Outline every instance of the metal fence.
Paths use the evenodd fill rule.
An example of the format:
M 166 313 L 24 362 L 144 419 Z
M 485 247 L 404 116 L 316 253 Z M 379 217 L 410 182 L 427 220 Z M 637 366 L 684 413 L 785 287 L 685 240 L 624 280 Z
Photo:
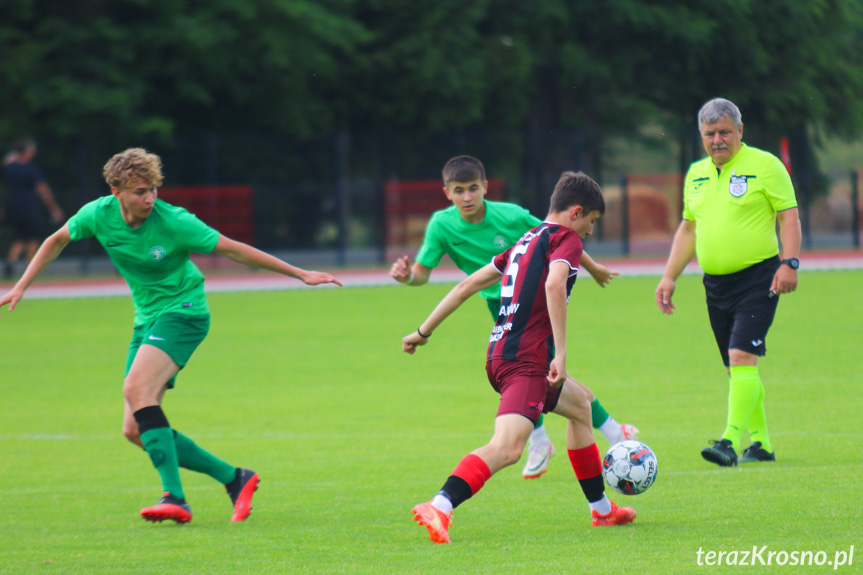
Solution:
M 223 136 L 201 135 L 176 138 L 169 143 L 131 142 L 161 154 L 168 186 L 250 186 L 255 246 L 271 251 L 290 254 L 320 265 L 363 265 L 384 262 L 400 251 L 415 249 L 417 245 L 387 246 L 384 228 L 384 184 L 389 181 L 439 180 L 441 167 L 452 156 L 469 153 L 484 161 L 488 177 L 503 180 L 505 199 L 524 205 L 539 217 L 544 216 L 552 189 L 562 170 L 583 170 L 597 179 L 605 190 L 608 207 L 590 247 L 595 253 L 615 255 L 666 253 L 681 214 L 679 160 L 673 147 L 646 163 L 639 149 L 621 149 L 612 137 L 574 131 L 547 134 L 542 143 L 532 134 L 513 130 L 494 132 L 462 132 L 432 135 L 343 133 L 301 141 L 287 136 L 254 134 Z M 827 194 L 816 195 L 800 187 L 813 178 L 805 174 L 794 174 L 804 222 L 804 247 L 860 247 L 860 171 L 854 171 L 850 177 L 832 180 Z M 66 212 L 71 215 L 86 202 L 109 192 L 101 177 L 102 164 L 116 151 L 77 141 L 41 142 L 36 160 Z M 84 242 L 68 247 L 63 257 L 80 259 L 82 272 L 91 270 L 89 260 L 105 257 L 97 242 Z M 0 227 L 0 252 L 5 253 L 12 236 L 6 225 Z

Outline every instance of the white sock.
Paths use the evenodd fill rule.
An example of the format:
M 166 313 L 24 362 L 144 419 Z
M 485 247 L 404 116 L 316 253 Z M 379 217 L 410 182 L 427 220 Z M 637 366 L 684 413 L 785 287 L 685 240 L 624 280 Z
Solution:
M 595 502 L 589 504 L 591 511 L 597 511 L 601 515 L 607 515 L 612 511 L 611 503 L 605 495 L 601 499 Z
M 443 495 L 439 493 L 435 496 L 431 502 L 432 505 L 446 514 L 452 513 L 453 507 L 452 502 L 448 498 Z
M 550 438 L 548 436 L 544 425 L 542 425 L 532 431 L 529 440 L 530 445 L 541 445 L 550 443 Z
M 609 416 L 607 420 L 599 427 L 599 430 L 608 442 L 613 445 L 623 439 L 621 426 L 613 417 Z

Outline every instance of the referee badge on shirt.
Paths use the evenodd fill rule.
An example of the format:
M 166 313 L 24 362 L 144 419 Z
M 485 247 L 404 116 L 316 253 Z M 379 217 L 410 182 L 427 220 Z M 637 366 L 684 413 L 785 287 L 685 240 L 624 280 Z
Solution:
M 743 175 L 737 176 L 733 171 L 730 180 L 729 191 L 732 196 L 737 197 L 743 196 L 747 191 L 747 176 Z

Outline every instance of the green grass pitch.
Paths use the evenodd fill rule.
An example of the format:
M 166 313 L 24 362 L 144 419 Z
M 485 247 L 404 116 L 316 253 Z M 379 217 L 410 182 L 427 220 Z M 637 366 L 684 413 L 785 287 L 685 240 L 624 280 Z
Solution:
M 248 522 L 230 524 L 230 501 L 211 478 L 182 471 L 195 520 L 186 526 L 145 523 L 137 513 L 160 497 L 160 483 L 146 456 L 122 438 L 122 373 L 133 318 L 130 298 L 23 301 L 15 312 L 0 311 L 0 485 L 3 507 L 0 523 L 0 573 L 565 573 L 828 572 L 832 567 L 698 567 L 696 551 L 739 551 L 765 546 L 774 551 L 824 551 L 830 561 L 836 552 L 858 547 L 854 563 L 836 572 L 859 572 L 863 562 L 861 498 L 861 332 L 863 271 L 801 273 L 799 292 L 783 297 L 760 370 L 768 392 L 768 418 L 779 461 L 722 470 L 703 461 L 698 451 L 724 429 L 727 383 L 710 331 L 699 277 L 683 277 L 678 284 L 675 316 L 663 316 L 652 301 L 657 278 L 618 278 L 605 291 L 586 279 L 576 284 L 569 308 L 568 371 L 589 386 L 618 421 L 635 423 L 660 460 L 658 482 L 645 494 L 623 500 L 638 510 L 635 524 L 619 528 L 591 528 L 587 506 L 564 451 L 564 420 L 551 414 L 545 421 L 558 450 L 547 475 L 533 482 L 520 479 L 521 464 L 503 470 L 474 498 L 455 511 L 451 546 L 435 546 L 411 520 L 410 507 L 431 497 L 464 454 L 488 441 L 498 400 L 485 379 L 484 354 L 491 321 L 482 299 L 467 302 L 414 357 L 400 352 L 400 338 L 418 325 L 450 286 L 355 288 L 211 295 L 212 331 L 164 401 L 171 425 L 232 463 L 256 469 L 263 478 Z M 609 445 L 598 435 L 602 453 Z

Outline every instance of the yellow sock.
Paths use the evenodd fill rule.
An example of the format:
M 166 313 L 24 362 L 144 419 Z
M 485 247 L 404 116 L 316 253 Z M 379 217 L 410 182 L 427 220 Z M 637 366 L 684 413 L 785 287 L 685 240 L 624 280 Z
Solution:
M 769 452 L 773 451 L 772 445 L 769 437 L 766 419 L 765 408 L 765 392 L 763 384 L 759 378 L 760 387 L 760 391 L 755 409 L 747 425 L 752 443 L 758 442 L 762 442 L 762 448 Z
M 761 387 L 760 377 L 756 366 L 731 366 L 730 371 L 730 382 L 728 406 L 727 427 L 722 437 L 731 441 L 735 449 L 739 450 L 741 438 L 756 408 Z

